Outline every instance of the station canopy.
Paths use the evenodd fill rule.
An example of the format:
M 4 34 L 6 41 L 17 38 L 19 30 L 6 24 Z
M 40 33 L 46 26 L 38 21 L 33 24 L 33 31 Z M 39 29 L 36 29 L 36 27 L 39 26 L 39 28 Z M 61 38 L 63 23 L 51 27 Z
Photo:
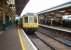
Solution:
M 22 11 L 28 2 L 30 0 L 0 0 L 0 12 L 5 13 L 7 15 L 11 16 L 20 15 Z
M 71 2 L 67 2 L 67 3 L 62 4 L 55 7 L 49 8 L 51 9 L 44 10 L 40 12 L 36 13 L 40 15 L 45 15 L 45 16 L 49 15 L 53 15 L 52 16 L 56 14 L 56 15 L 60 14 L 65 15 L 71 15 Z

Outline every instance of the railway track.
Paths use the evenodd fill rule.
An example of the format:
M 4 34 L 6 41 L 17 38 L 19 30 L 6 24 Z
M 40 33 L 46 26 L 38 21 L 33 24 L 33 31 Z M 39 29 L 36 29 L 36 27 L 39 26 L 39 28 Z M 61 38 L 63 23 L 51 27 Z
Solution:
M 60 32 L 55 30 L 51 30 L 49 29 L 48 30 L 43 28 L 38 29 L 39 32 L 43 33 L 51 37 L 51 38 L 54 38 L 56 40 L 64 44 L 63 44 L 68 46 L 71 47 L 71 38 L 70 37 L 68 37 L 69 39 L 64 38 L 63 35 L 61 35 L 63 32 Z M 58 34 L 59 33 L 59 34 Z M 70 40 L 69 40 L 70 39 Z
M 39 50 L 55 50 L 55 49 L 49 46 L 42 40 L 38 37 L 37 36 L 36 34 L 31 34 L 33 35 L 28 35 L 31 40 L 35 45 L 38 49 Z
M 39 50 L 70 50 L 71 48 L 67 46 L 66 46 L 63 44 L 48 36 L 47 35 L 40 32 L 35 32 L 34 34 L 28 35 L 31 40 L 35 45 L 38 49 Z
M 35 45 L 38 48 L 38 50 L 71 50 L 71 47 L 70 46 L 68 46 L 63 43 L 60 42 L 60 41 L 57 40 L 51 36 L 49 36 L 52 35 L 50 34 L 50 35 L 48 33 L 43 33 L 43 30 L 40 31 L 38 30 L 36 32 L 30 35 L 28 35 L 31 40 Z M 49 30 L 47 32 L 49 31 L 50 32 Z M 44 31 L 45 32 L 45 31 Z M 52 32 L 51 32 L 52 33 Z
M 46 46 L 50 46 L 49 47 L 53 49 L 51 50 L 71 50 L 71 48 L 65 45 L 54 39 L 49 36 L 47 36 L 47 35 L 40 32 L 35 32 L 36 36 L 42 41 L 46 44 L 48 45 Z

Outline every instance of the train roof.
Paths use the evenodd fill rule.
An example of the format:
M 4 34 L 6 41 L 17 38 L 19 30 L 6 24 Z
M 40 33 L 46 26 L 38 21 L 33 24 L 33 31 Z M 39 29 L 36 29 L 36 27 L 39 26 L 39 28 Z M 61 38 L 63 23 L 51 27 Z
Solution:
M 38 14 L 32 13 L 27 13 L 23 16 L 36 16 Z

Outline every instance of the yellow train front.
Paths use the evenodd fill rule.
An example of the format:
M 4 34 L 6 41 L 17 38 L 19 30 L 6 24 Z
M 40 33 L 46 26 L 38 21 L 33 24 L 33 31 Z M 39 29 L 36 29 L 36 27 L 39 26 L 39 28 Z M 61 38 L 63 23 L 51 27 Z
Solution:
M 39 26 L 38 25 L 38 16 L 36 14 L 32 14 L 31 13 L 23 15 L 22 19 L 23 19 L 22 21 L 22 25 L 25 32 L 28 33 L 35 32 L 37 30 Z

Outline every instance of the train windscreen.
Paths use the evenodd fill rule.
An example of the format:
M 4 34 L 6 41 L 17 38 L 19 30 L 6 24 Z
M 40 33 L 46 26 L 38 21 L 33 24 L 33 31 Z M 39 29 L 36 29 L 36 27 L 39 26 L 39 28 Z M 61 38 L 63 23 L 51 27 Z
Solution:
M 28 17 L 24 17 L 24 22 L 27 23 L 28 23 Z
M 29 23 L 33 23 L 33 16 L 29 16 L 28 21 Z

